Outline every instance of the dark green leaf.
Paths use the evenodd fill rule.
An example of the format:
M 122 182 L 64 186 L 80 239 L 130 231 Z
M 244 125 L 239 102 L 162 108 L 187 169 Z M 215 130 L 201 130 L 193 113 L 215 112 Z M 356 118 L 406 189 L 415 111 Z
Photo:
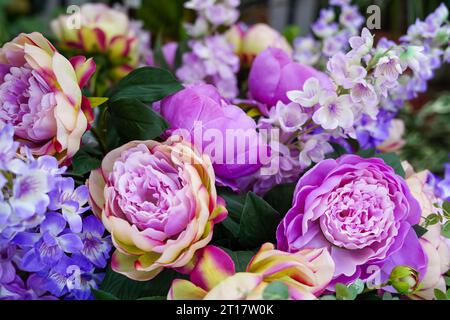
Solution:
M 361 150 L 356 154 L 364 158 L 368 158 L 373 157 L 376 155 L 376 149 L 373 148 L 369 149 Z
M 189 51 L 190 49 L 188 45 L 188 40 L 186 39 L 184 39 L 179 42 L 178 43 L 177 51 L 176 52 L 174 64 L 173 69 L 176 70 L 182 65 L 182 63 L 183 55 Z
M 134 300 L 145 297 L 166 296 L 174 279 L 179 278 L 184 279 L 187 277 L 170 269 L 166 269 L 153 279 L 148 281 L 135 281 L 115 272 L 110 268 L 108 268 L 104 279 L 100 286 L 100 290 L 108 293 L 122 300 Z
M 263 295 L 263 299 L 266 300 L 288 300 L 289 296 L 289 289 L 287 285 L 279 281 L 277 281 L 270 283 L 264 290 Z
M 221 224 L 225 229 L 229 231 L 234 238 L 237 238 L 239 234 L 240 224 L 241 217 L 243 212 L 246 195 L 244 194 L 240 194 L 226 190 L 219 190 L 219 195 L 225 200 L 228 213 L 227 217 Z
M 413 228 L 419 238 L 421 237 L 429 231 L 425 228 L 417 224 L 418 225 L 414 225 Z
M 294 192 L 296 185 L 294 184 L 284 184 L 276 186 L 267 193 L 264 197 L 265 201 L 268 203 L 283 216 L 287 213 L 292 206 L 292 201 Z
M 240 243 L 245 247 L 249 249 L 258 248 L 266 242 L 274 242 L 275 239 L 276 229 L 281 219 L 280 214 L 265 201 L 254 193 L 250 192 L 247 195 L 240 223 L 239 238 Z
M 375 157 L 383 159 L 386 164 L 392 167 L 397 174 L 402 177 L 405 178 L 405 172 L 401 164 L 401 161 L 397 154 L 393 153 L 386 153 L 384 154 L 379 154 L 375 155 Z
M 253 251 L 233 251 L 229 249 L 225 248 L 222 248 L 232 259 L 235 265 L 235 268 L 236 272 L 244 272 L 246 269 L 248 264 L 255 254 L 255 252 Z
M 91 287 L 91 291 L 96 301 L 97 300 L 120 300 L 119 298 L 112 294 L 104 291 L 92 288 Z
M 121 100 L 116 100 L 109 108 L 110 115 L 109 119 L 122 140 L 126 142 L 133 140 L 149 140 L 157 137 L 168 128 L 168 125 L 163 118 L 149 107 L 136 99 L 123 99 Z
M 101 155 L 97 148 L 92 146 L 87 145 L 80 148 L 80 149 L 75 155 L 72 160 L 72 173 L 82 175 L 100 167 L 101 163 Z
M 151 67 L 143 67 L 133 71 L 119 82 L 117 86 L 109 93 L 110 101 L 112 102 L 124 99 L 136 99 L 144 103 L 150 103 L 161 100 L 161 99 L 182 89 L 182 86 L 169 71 L 163 69 Z
M 330 158 L 334 159 L 338 158 L 343 155 L 346 154 L 347 154 L 347 150 L 341 145 L 337 143 L 331 142 L 333 143 L 330 143 L 334 150 L 334 151 L 331 155 L 330 153 Z
M 151 297 L 145 297 L 137 299 L 138 300 L 166 300 L 166 297 L 162 296 L 153 296 Z
M 164 69 L 169 70 L 170 70 L 169 64 L 168 63 L 165 57 L 163 52 L 162 37 L 161 33 L 159 33 L 157 37 L 155 42 L 155 46 L 153 52 L 153 57 L 155 65 Z

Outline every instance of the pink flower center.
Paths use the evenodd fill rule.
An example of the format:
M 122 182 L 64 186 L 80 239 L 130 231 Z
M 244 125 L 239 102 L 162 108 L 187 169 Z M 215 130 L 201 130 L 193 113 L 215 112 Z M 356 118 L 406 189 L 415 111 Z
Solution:
M 374 177 L 369 171 L 363 172 L 356 172 L 343 179 L 341 185 L 334 189 L 325 200 L 327 202 L 326 206 L 326 210 L 320 219 L 320 226 L 325 237 L 334 245 L 348 249 L 359 249 L 370 246 L 375 242 L 380 242 L 386 239 L 388 235 L 388 231 L 392 226 L 394 222 L 394 204 L 390 198 L 389 193 L 389 188 L 386 182 Z

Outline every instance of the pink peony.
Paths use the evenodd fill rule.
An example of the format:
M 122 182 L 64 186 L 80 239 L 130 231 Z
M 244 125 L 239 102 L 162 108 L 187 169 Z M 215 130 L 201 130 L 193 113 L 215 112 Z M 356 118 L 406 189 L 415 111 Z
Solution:
M 214 224 L 223 220 L 227 214 L 223 200 L 217 196 L 215 185 L 215 177 L 209 157 L 200 154 L 189 144 L 185 142 L 177 135 L 162 143 L 151 141 L 134 141 L 112 151 L 104 158 L 101 168 L 92 172 L 88 182 L 90 194 L 90 204 L 97 216 L 101 218 L 106 228 L 111 234 L 116 250 L 112 258 L 112 269 L 134 280 L 148 280 L 154 277 L 164 268 L 182 268 L 189 264 L 196 251 L 206 246 L 212 238 Z
M 279 226 L 277 231 L 278 249 L 294 252 L 307 248 L 328 248 L 336 266 L 334 277 L 334 282 L 350 283 L 359 278 L 363 280 L 374 280 L 376 276 L 381 281 L 385 281 L 394 267 L 400 265 L 410 266 L 423 275 L 426 270 L 427 260 L 413 227 L 420 222 L 421 211 L 419 204 L 408 188 L 404 179 L 395 174 L 394 170 L 378 158 L 365 159 L 354 155 L 345 155 L 336 160 L 330 159 L 322 161 L 304 175 L 298 183 L 294 193 L 293 206 Z
M 89 127 L 93 117 L 91 107 L 88 99 L 82 96 L 81 90 L 95 70 L 95 64 L 92 59 L 87 60 L 80 56 L 72 58 L 70 62 L 59 53 L 48 40 L 38 33 L 20 35 L 10 42 L 6 43 L 0 50 L 0 122 L 14 125 L 16 139 L 27 145 L 35 155 L 55 155 L 61 162 L 69 161 L 78 150 L 80 146 L 81 137 Z

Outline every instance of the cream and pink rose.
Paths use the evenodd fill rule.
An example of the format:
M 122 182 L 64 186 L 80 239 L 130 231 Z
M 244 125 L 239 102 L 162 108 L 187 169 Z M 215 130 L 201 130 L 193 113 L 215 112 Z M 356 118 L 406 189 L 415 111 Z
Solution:
M 14 127 L 16 139 L 27 145 L 36 156 L 45 155 L 53 155 L 63 162 L 69 161 L 79 148 L 82 135 L 87 131 L 93 119 L 92 110 L 88 99 L 82 95 L 81 89 L 95 71 L 95 62 L 91 59 L 87 60 L 82 56 L 73 57 L 70 61 L 60 54 L 50 42 L 38 32 L 28 34 L 21 34 L 10 42 L 6 43 L 0 50 L 0 122 L 10 124 Z
M 421 245 L 428 259 L 427 269 L 425 275 L 420 284 L 420 290 L 414 294 L 413 298 L 430 300 L 435 298 L 434 289 L 438 289 L 446 293 L 446 285 L 444 275 L 450 268 L 450 243 L 448 239 L 444 238 L 441 234 L 441 224 L 436 224 L 431 226 L 427 227 L 428 231 L 419 239 Z M 434 213 L 439 213 L 435 204 L 439 204 L 441 200 L 435 197 L 433 189 L 427 182 L 429 172 L 425 170 L 416 174 L 411 166 L 407 162 L 403 163 L 407 176 L 406 182 L 412 194 L 418 201 L 422 210 L 422 217 L 425 218 Z
M 97 216 L 101 218 L 106 228 L 112 235 L 113 244 L 117 249 L 113 255 L 111 265 L 114 270 L 132 279 L 144 281 L 151 279 L 165 268 L 182 268 L 187 269 L 196 251 L 206 246 L 212 238 L 214 225 L 224 219 L 227 214 L 223 201 L 216 193 L 214 172 L 209 157 L 198 153 L 193 146 L 184 141 L 178 136 L 173 136 L 163 143 L 152 141 L 134 141 L 112 151 L 104 158 L 101 168 L 91 173 L 88 183 L 90 195 L 90 204 Z

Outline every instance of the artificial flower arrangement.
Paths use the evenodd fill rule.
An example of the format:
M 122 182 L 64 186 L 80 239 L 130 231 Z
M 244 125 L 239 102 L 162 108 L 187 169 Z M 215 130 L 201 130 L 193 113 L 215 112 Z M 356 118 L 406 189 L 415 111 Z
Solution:
M 417 172 L 407 161 L 401 162 L 395 151 L 401 147 L 402 122 L 395 118 L 407 102 L 426 90 L 435 70 L 450 60 L 448 10 L 443 4 L 423 21 L 418 20 L 398 42 L 374 38 L 358 10 L 347 0 L 331 0 L 329 9 L 323 9 L 309 36 L 296 38 L 293 43 L 265 24 L 248 27 L 239 23 L 238 0 L 189 0 L 184 7 L 195 12 L 196 20 L 184 26 L 189 37 L 187 43 L 169 43 L 151 51 L 150 36 L 139 22 L 130 19 L 121 9 L 99 4 L 84 4 L 79 12 L 81 25 L 71 29 L 68 16 L 60 16 L 51 23 L 56 40 L 53 44 L 39 33 L 21 34 L 0 48 L 0 299 L 256 299 L 307 300 L 316 299 L 450 299 L 448 272 L 450 268 L 450 166 L 442 179 L 427 171 Z

